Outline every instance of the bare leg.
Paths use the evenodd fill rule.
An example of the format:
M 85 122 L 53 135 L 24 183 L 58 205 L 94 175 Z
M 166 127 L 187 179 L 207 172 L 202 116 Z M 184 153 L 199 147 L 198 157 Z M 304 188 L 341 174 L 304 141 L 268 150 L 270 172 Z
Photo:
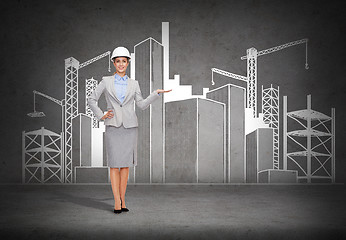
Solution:
M 112 189 L 114 197 L 115 203 L 114 209 L 119 210 L 121 209 L 120 200 L 120 193 L 119 189 L 120 183 L 120 176 L 119 169 L 117 168 L 110 168 L 110 176 Z
M 126 208 L 125 201 L 125 196 L 127 184 L 129 172 L 129 167 L 123 167 L 125 168 L 120 168 L 120 197 L 122 201 L 122 208 Z

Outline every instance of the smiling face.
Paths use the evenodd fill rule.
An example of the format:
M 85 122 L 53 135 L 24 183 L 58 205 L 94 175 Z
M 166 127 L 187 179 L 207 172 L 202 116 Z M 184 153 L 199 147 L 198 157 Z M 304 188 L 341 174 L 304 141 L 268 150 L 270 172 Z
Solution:
M 116 58 L 115 58 L 113 63 L 116 69 L 116 71 L 118 74 L 119 75 L 125 75 L 127 67 L 128 67 L 129 62 L 127 58 L 125 57 L 118 57 Z

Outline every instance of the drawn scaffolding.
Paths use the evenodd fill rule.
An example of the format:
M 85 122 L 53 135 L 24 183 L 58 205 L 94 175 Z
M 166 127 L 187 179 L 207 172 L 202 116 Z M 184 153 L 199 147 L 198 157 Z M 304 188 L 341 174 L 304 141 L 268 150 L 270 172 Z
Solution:
M 42 127 L 41 129 L 29 132 L 22 131 L 22 183 L 64 183 L 64 176 L 63 145 L 64 147 L 63 133 L 59 134 L 53 132 Z
M 272 83 L 270 87 L 271 88 L 268 88 L 264 89 L 262 84 L 262 107 L 263 119 L 266 124 L 269 124 L 269 128 L 273 128 L 273 169 L 279 169 L 279 87 L 275 88 L 273 88 Z
M 307 109 L 289 112 L 287 112 L 287 96 L 284 96 L 283 101 L 283 137 L 284 157 L 283 162 L 284 166 L 284 170 L 298 170 L 298 178 L 299 182 L 305 182 L 309 183 L 314 182 L 319 182 L 325 180 L 335 183 L 335 108 L 331 108 L 331 117 L 311 109 L 311 95 L 307 95 Z M 298 130 L 287 131 L 289 119 L 302 128 Z M 288 143 L 295 146 L 296 151 L 288 151 Z
M 96 80 L 92 78 L 90 79 L 86 79 L 85 84 L 86 87 L 85 92 L 85 112 L 87 116 L 91 117 L 92 121 L 92 128 L 97 128 L 99 127 L 97 118 L 96 118 L 89 105 L 87 100 L 88 98 L 96 88 L 98 84 L 97 80 Z

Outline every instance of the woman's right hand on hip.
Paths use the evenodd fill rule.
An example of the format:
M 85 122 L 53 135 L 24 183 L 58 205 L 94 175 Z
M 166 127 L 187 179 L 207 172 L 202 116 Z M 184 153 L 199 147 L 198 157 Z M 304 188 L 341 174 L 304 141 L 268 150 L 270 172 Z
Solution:
M 108 110 L 106 114 L 100 119 L 103 120 L 107 118 L 113 118 L 114 114 L 113 113 L 112 114 L 113 110 Z

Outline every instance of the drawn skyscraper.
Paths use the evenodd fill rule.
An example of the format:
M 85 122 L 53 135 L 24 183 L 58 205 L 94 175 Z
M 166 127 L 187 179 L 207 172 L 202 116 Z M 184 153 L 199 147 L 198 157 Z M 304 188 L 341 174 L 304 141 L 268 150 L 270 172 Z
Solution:
M 166 103 L 166 124 L 165 157 L 165 183 L 171 183 L 226 183 L 226 173 L 225 124 L 225 104 L 209 99 L 196 98 L 186 99 L 187 100 L 174 101 Z
M 226 104 L 226 154 L 227 182 L 239 183 L 243 183 L 245 180 L 245 115 L 246 93 L 245 88 L 231 84 L 228 84 L 221 87 L 211 90 L 206 94 L 207 98 L 215 100 Z
M 138 163 L 134 170 L 134 182 L 139 183 L 163 182 L 163 131 L 164 125 L 163 118 L 164 100 L 162 95 L 162 97 L 149 106 L 146 110 L 142 110 L 136 107 L 136 113 L 138 117 L 138 142 L 137 153 Z M 135 68 L 135 74 L 134 78 L 138 81 L 144 99 L 154 90 L 163 88 L 163 45 L 151 37 L 134 46 L 135 63 L 130 66 Z

